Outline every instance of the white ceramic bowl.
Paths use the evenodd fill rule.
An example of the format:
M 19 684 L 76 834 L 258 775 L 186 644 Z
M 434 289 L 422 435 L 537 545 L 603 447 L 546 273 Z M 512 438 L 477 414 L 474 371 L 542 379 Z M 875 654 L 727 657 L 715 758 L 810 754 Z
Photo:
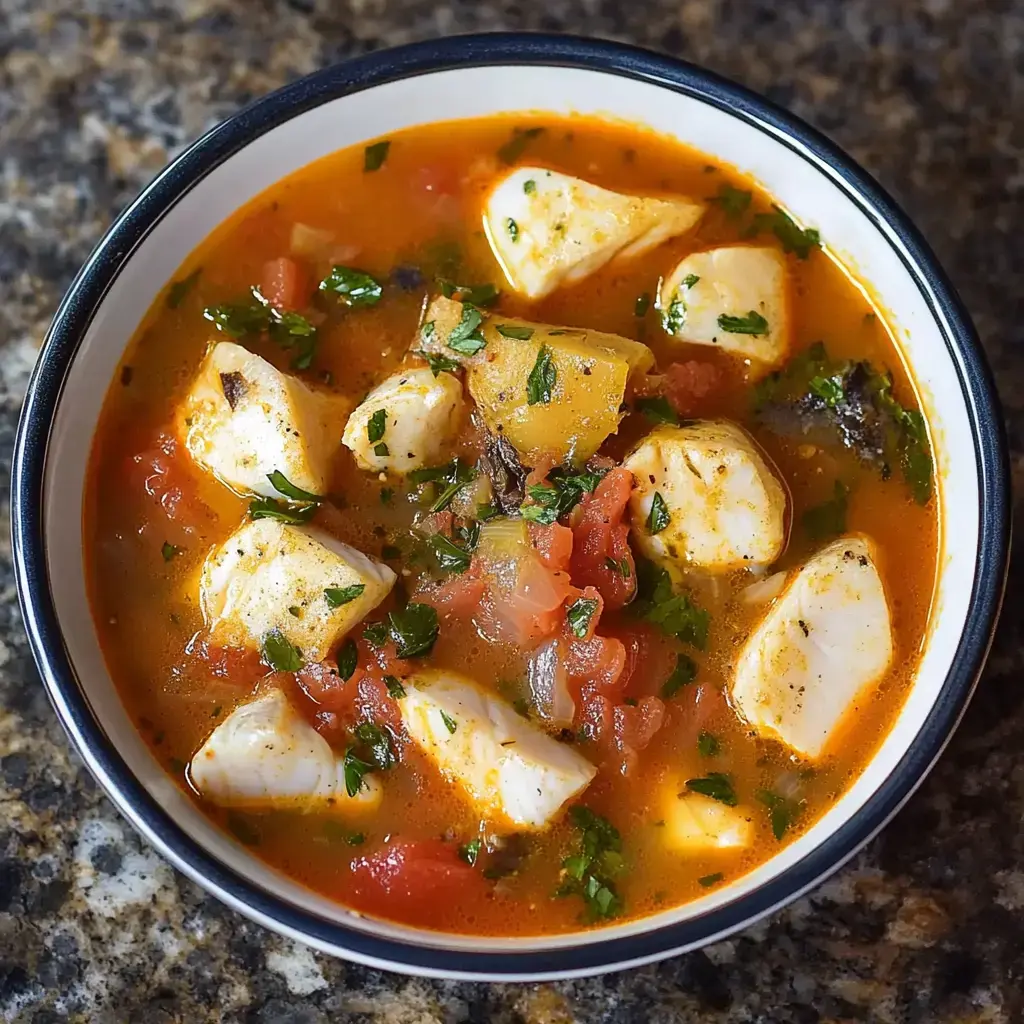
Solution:
M 424 975 L 498 979 L 534 979 L 588 974 L 656 960 L 718 939 L 797 897 L 843 863 L 886 823 L 922 780 L 951 734 L 977 680 L 995 622 L 1004 581 L 1008 539 L 1006 450 L 994 391 L 969 319 L 924 241 L 869 176 L 812 129 L 746 91 L 692 66 L 618 45 L 563 37 L 495 35 L 457 38 L 380 52 L 316 73 L 253 104 L 203 137 L 169 166 L 110 229 L 72 285 L 53 322 L 28 391 L 15 454 L 12 512 L 18 583 L 27 630 L 51 699 L 74 744 L 118 808 L 174 865 L 232 907 L 273 929 L 361 963 Z M 318 897 L 262 863 L 206 819 L 164 773 L 130 722 L 108 675 L 90 615 L 83 574 L 82 499 L 87 459 L 105 391 L 135 326 L 182 261 L 220 221 L 282 177 L 331 151 L 433 120 L 527 111 L 594 113 L 645 125 L 746 171 L 803 223 L 819 227 L 826 242 L 865 282 L 892 318 L 926 406 L 937 462 L 941 515 L 940 575 L 921 669 L 894 726 L 861 777 L 813 827 L 756 870 L 685 906 L 601 930 L 512 940 L 452 936 L 369 920 Z

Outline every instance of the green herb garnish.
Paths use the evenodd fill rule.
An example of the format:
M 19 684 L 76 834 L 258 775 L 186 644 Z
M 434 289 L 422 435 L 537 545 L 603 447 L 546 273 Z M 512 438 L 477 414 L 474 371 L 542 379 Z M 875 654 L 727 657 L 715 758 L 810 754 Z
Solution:
M 435 378 L 442 372 L 452 372 L 457 371 L 461 368 L 461 364 L 457 361 L 442 355 L 438 355 L 422 350 L 414 350 L 413 354 L 418 356 L 426 360 Z
M 686 276 L 683 281 L 683 286 L 689 289 L 696 285 L 700 280 L 699 276 L 691 273 Z
M 634 614 L 657 626 L 664 632 L 699 649 L 706 647 L 710 620 L 710 614 L 691 602 L 687 594 L 675 594 L 668 571 L 645 560 L 637 559 L 638 594 L 631 607 Z
M 165 562 L 169 562 L 182 551 L 182 549 L 165 541 L 162 545 L 161 550 L 162 557 Z
M 695 681 L 697 674 L 697 665 L 687 654 L 679 654 L 674 669 L 662 687 L 661 694 L 663 698 L 668 699 L 672 697 L 685 686 Z
M 344 606 L 357 598 L 363 594 L 365 590 L 365 584 L 355 584 L 344 587 L 336 588 L 328 588 L 324 590 L 325 597 L 329 608 L 334 609 Z
M 567 620 L 571 630 L 579 638 L 585 638 L 589 630 L 591 621 L 599 605 L 599 601 L 595 599 L 589 599 L 580 597 L 567 608 Z
M 471 840 L 459 848 L 458 854 L 460 858 L 472 867 L 476 865 L 483 843 L 479 837 Z
M 724 877 L 723 873 L 719 872 L 715 872 L 698 878 L 698 884 L 706 888 L 711 887 L 722 881 Z
M 478 307 L 485 307 L 494 303 L 500 294 L 499 289 L 491 283 L 472 285 L 460 284 L 441 278 L 438 283 L 445 298 L 456 298 L 460 301 Z
M 720 739 L 715 735 L 702 730 L 698 738 L 698 752 L 703 757 L 709 758 L 718 756 L 721 752 L 722 746 Z
M 534 328 L 507 324 L 498 324 L 496 329 L 501 336 L 511 339 L 527 341 L 530 340 L 535 332 Z
M 291 525 L 301 525 L 309 522 L 317 511 L 318 504 L 311 504 L 303 506 L 290 506 L 272 498 L 258 498 L 252 500 L 249 505 L 249 516 L 255 520 L 266 518 L 274 519 Z
M 546 345 L 542 345 L 539 349 L 535 363 L 527 378 L 527 400 L 529 405 L 544 404 L 550 403 L 557 378 L 557 371 L 552 359 L 551 351 Z
M 486 340 L 479 331 L 484 317 L 475 305 L 464 302 L 460 322 L 450 333 L 446 343 L 449 348 L 463 355 L 472 356 L 486 347 Z
M 335 265 L 318 286 L 321 291 L 335 294 L 346 306 L 357 307 L 375 305 L 382 297 L 382 285 L 366 272 L 341 265 Z
M 681 331 L 685 323 L 686 309 L 685 303 L 679 298 L 675 298 L 670 303 L 668 309 L 663 311 L 662 318 L 663 329 L 670 335 L 674 335 Z
M 389 633 L 387 624 L 382 622 L 368 624 L 364 629 L 362 635 L 370 644 L 379 649 L 383 647 L 387 641 Z
M 387 413 L 385 409 L 381 408 L 374 411 L 368 420 L 366 429 L 368 441 L 372 444 L 381 441 L 384 435 L 386 428 Z
M 166 306 L 171 309 L 177 309 L 198 280 L 202 272 L 202 268 L 198 267 L 184 278 L 173 282 L 168 291 L 166 299 Z
M 572 823 L 581 833 L 578 851 L 562 860 L 564 879 L 555 892 L 556 897 L 579 896 L 584 900 L 587 918 L 592 921 L 616 916 L 622 909 L 622 903 L 615 887 L 614 878 L 623 868 L 621 833 L 608 821 L 584 806 L 577 805 L 570 808 L 569 817 Z
M 454 543 L 442 534 L 438 533 L 428 537 L 428 544 L 442 570 L 457 573 L 464 573 L 469 567 L 471 558 L 469 552 Z
M 364 172 L 374 172 L 380 169 L 386 161 L 391 144 L 390 140 L 383 140 L 364 147 Z
M 319 503 L 323 500 L 322 496 L 306 491 L 293 484 L 279 470 L 275 470 L 266 476 L 274 489 L 284 496 L 294 501 L 306 503 Z
M 337 653 L 337 667 L 339 675 L 343 681 L 348 681 L 356 670 L 358 662 L 358 649 L 354 640 L 350 637 L 343 642 Z
M 812 540 L 819 541 L 845 533 L 848 504 L 849 489 L 841 480 L 835 480 L 832 498 L 816 506 L 811 507 L 804 512 L 801 519 L 804 529 Z
M 797 802 L 778 795 L 769 790 L 759 790 L 755 795 L 758 800 L 768 808 L 773 835 L 777 840 L 781 840 L 799 814 L 799 806 Z
M 420 603 L 410 603 L 403 609 L 388 614 L 388 633 L 396 645 L 396 653 L 399 658 L 405 659 L 428 654 L 433 647 L 439 632 L 437 613 L 433 606 Z
M 273 629 L 264 636 L 261 651 L 263 660 L 273 671 L 292 672 L 298 672 L 304 665 L 301 651 L 290 642 L 279 629 Z
M 404 687 L 399 679 L 393 675 L 385 675 L 384 680 L 389 696 L 396 700 L 403 698 L 407 695 Z
M 761 314 L 754 310 L 750 310 L 745 316 L 734 316 L 722 314 L 717 318 L 718 325 L 722 330 L 730 333 L 756 336 L 768 334 L 769 328 L 768 322 Z
M 649 533 L 654 535 L 664 530 L 670 524 L 670 516 L 666 502 L 659 491 L 655 490 L 649 514 L 646 521 L 646 528 Z
M 730 806 L 736 806 L 738 801 L 731 778 L 728 774 L 717 772 L 711 772 L 705 777 L 689 779 L 685 783 L 687 790 L 703 795 Z
M 349 797 L 355 797 L 363 786 L 364 776 L 370 773 L 374 766 L 356 756 L 352 748 L 349 748 L 344 755 L 343 768 L 346 790 Z
M 763 230 L 770 230 L 780 242 L 786 252 L 794 253 L 801 259 L 806 259 L 813 249 L 820 247 L 820 234 L 816 228 L 800 229 L 784 211 L 777 206 L 773 206 L 773 212 L 768 214 L 759 214 L 754 218 L 753 233 L 755 234 Z
M 510 217 L 506 219 L 506 229 L 513 243 L 517 241 L 519 236 L 519 228 L 516 222 L 513 218 Z
M 523 518 L 543 525 L 550 525 L 571 511 L 583 498 L 586 494 L 594 491 L 604 476 L 604 472 L 588 472 L 576 473 L 566 470 L 557 468 L 548 473 L 548 484 L 528 485 L 527 492 L 534 504 L 522 506 L 520 511 Z
M 391 769 L 397 762 L 397 758 L 393 750 L 387 733 L 374 722 L 362 722 L 355 728 L 354 733 L 369 752 L 368 756 L 372 764 L 377 768 L 383 770 Z
M 454 734 L 457 729 L 457 722 L 443 710 L 440 710 L 440 715 L 445 726 L 449 734 Z
M 523 189 L 524 193 L 528 195 L 534 194 L 536 191 L 536 183 L 534 179 L 529 179 L 524 182 Z
M 753 197 L 750 191 L 738 189 L 728 184 L 722 184 L 717 195 L 713 197 L 709 197 L 709 201 L 718 204 L 730 219 L 739 219 L 750 207 Z
M 663 423 L 678 425 L 680 421 L 677 413 L 667 399 L 663 396 L 639 397 L 634 402 L 635 410 L 641 412 L 651 423 Z
M 503 163 L 510 165 L 516 162 L 522 155 L 529 142 L 544 132 L 546 128 L 539 126 L 527 128 L 514 128 L 511 138 L 498 149 L 497 156 Z

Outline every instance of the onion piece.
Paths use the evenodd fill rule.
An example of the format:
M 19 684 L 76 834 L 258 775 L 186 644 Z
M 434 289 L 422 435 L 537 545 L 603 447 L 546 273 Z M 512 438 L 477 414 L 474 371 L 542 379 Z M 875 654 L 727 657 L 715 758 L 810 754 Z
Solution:
M 527 676 L 533 703 L 542 719 L 556 728 L 571 728 L 575 714 L 575 704 L 568 690 L 567 675 L 558 640 L 550 640 L 539 647 L 532 653 L 527 665 Z
M 740 600 L 745 604 L 753 605 L 773 600 L 781 593 L 788 575 L 788 572 L 778 572 L 766 578 L 749 585 L 740 592 Z

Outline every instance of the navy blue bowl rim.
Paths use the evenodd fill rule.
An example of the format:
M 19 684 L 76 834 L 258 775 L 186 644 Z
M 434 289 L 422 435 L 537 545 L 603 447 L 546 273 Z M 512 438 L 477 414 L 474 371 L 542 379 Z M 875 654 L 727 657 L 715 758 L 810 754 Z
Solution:
M 561 35 L 498 33 L 445 38 L 376 52 L 318 71 L 258 100 L 208 132 L 172 162 L 116 221 L 78 274 L 55 315 L 28 387 L 16 442 L 12 483 L 12 531 L 19 596 L 30 643 L 51 700 L 63 702 L 66 729 L 76 735 L 90 768 L 111 781 L 107 791 L 117 805 L 170 859 L 233 904 L 319 945 L 364 962 L 412 973 L 496 980 L 583 975 L 658 959 L 720 938 L 798 897 L 846 861 L 889 820 L 925 776 L 956 726 L 976 685 L 995 627 L 1005 581 L 1009 539 L 1008 464 L 1002 417 L 990 372 L 968 314 L 922 235 L 875 181 L 826 138 L 799 119 L 739 85 L 691 64 L 622 44 Z M 383 938 L 321 918 L 268 893 L 217 860 L 183 832 L 135 778 L 91 712 L 64 647 L 52 597 L 43 538 L 43 484 L 49 434 L 69 367 L 99 303 L 138 244 L 196 183 L 233 154 L 270 129 L 324 102 L 392 81 L 442 70 L 497 65 L 542 65 L 593 70 L 651 83 L 715 106 L 773 135 L 838 185 L 879 228 L 888 227 L 890 242 L 915 280 L 938 323 L 948 323 L 945 345 L 956 367 L 972 423 L 979 474 L 980 543 L 969 615 L 944 686 L 920 731 L 895 769 L 857 814 L 800 861 L 754 891 L 700 917 L 624 937 L 604 939 L 599 931 L 568 947 L 520 952 L 452 950 Z

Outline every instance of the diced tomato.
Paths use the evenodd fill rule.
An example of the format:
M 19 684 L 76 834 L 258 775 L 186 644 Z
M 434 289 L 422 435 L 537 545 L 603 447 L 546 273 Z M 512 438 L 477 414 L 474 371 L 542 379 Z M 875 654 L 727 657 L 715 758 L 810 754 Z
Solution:
M 268 674 L 268 668 L 261 662 L 259 653 L 254 650 L 213 645 L 204 639 L 195 644 L 194 655 L 197 660 L 205 664 L 207 670 L 212 677 L 225 680 L 242 688 L 250 688 L 260 679 Z
M 647 695 L 658 695 L 662 687 L 675 665 L 675 642 L 653 627 L 638 622 L 625 624 L 617 623 L 607 628 L 608 635 L 621 641 L 625 651 L 625 663 L 620 682 L 624 697 L 638 698 Z
M 474 575 L 472 568 L 466 573 L 454 576 L 439 586 L 419 592 L 416 596 L 417 601 L 431 604 L 443 618 L 468 619 L 480 605 L 487 589 L 486 581 Z
M 665 722 L 666 711 L 664 702 L 656 697 L 643 697 L 634 705 L 620 704 L 614 708 L 614 714 L 611 741 L 619 756 L 619 769 L 622 774 L 629 774 L 635 768 L 638 758 L 638 753 L 646 747 Z
M 670 364 L 665 370 L 662 385 L 662 390 L 666 398 L 680 416 L 692 416 L 702 411 L 703 401 L 713 394 L 720 386 L 724 378 L 721 369 L 714 363 L 692 360 L 686 362 Z
M 271 305 L 278 309 L 286 311 L 296 311 L 305 308 L 309 303 L 313 289 L 313 283 L 307 270 L 295 259 L 288 257 L 280 257 L 269 261 L 264 265 L 261 280 L 262 294 Z
M 315 726 L 323 725 L 334 733 L 351 728 L 361 722 L 370 721 L 389 727 L 397 736 L 403 732 L 401 714 L 395 699 L 390 696 L 383 677 L 387 674 L 380 666 L 371 663 L 369 668 L 357 668 L 350 679 L 343 681 L 332 661 L 307 665 L 295 676 L 302 694 L 316 707 L 309 710 Z M 365 665 L 370 658 L 361 657 L 360 662 Z
M 159 509 L 166 521 L 177 524 L 184 534 L 192 533 L 209 513 L 193 492 L 192 472 L 188 456 L 181 445 L 170 435 L 159 433 L 152 445 L 131 456 L 126 467 L 126 486 L 131 494 L 143 490 Z
M 557 523 L 547 526 L 530 523 L 529 528 L 532 543 L 545 566 L 553 571 L 568 571 L 573 545 L 573 534 L 571 530 Z
M 351 865 L 353 887 L 350 892 L 351 902 L 360 910 L 419 924 L 428 924 L 436 920 L 438 909 L 485 898 L 488 884 L 480 872 L 460 859 L 456 845 L 430 839 L 413 841 L 397 840 L 371 854 L 353 859 Z
M 622 467 L 607 473 L 593 493 L 586 495 L 574 511 L 572 518 L 573 541 L 571 571 L 572 582 L 581 587 L 593 586 L 600 593 L 607 607 L 612 610 L 622 608 L 635 594 L 635 563 L 628 542 L 629 527 L 623 521 L 633 484 L 632 474 Z
M 446 510 L 430 514 L 417 524 L 418 530 L 426 536 L 441 534 L 450 538 L 452 536 L 453 514 L 450 510 Z

